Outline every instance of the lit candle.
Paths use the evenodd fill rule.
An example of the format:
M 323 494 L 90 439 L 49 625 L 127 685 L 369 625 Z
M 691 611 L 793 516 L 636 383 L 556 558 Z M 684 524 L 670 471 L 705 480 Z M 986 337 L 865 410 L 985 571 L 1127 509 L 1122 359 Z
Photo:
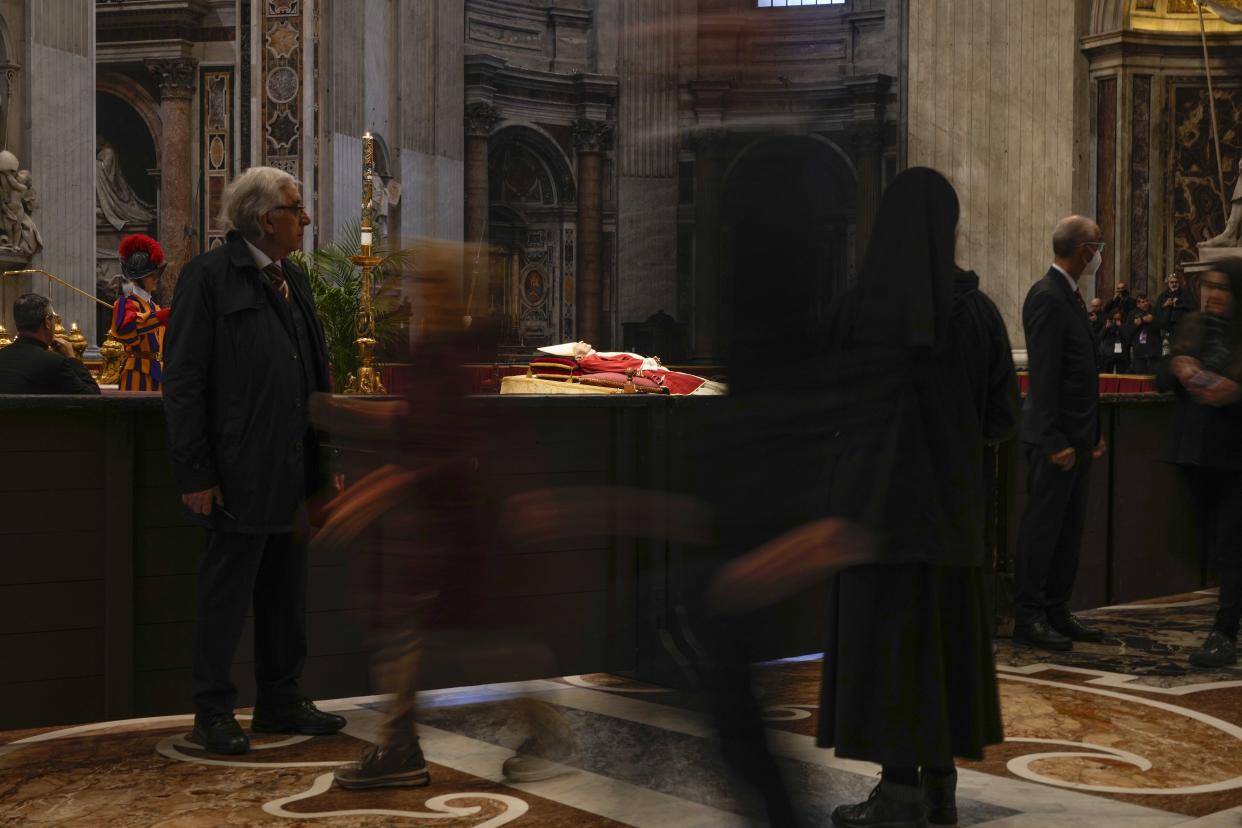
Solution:
M 361 232 L 360 245 L 367 248 L 373 244 L 372 229 L 363 229 Z

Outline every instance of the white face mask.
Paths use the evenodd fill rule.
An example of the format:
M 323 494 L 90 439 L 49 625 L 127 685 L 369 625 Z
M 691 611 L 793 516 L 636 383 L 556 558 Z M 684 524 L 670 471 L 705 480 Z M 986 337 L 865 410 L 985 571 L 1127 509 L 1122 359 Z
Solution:
M 1092 259 L 1089 261 L 1084 270 L 1082 276 L 1089 279 L 1095 276 L 1102 263 L 1102 256 L 1099 249 L 1095 247 Z

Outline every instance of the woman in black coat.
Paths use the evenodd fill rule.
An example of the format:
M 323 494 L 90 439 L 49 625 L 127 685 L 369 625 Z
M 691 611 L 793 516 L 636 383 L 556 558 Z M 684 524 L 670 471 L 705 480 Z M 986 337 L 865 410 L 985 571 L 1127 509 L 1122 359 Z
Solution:
M 1201 312 L 1186 317 L 1180 325 L 1170 358 L 1160 365 L 1157 376 L 1160 389 L 1176 393 L 1176 407 L 1170 433 L 1170 460 L 1182 469 L 1195 510 L 1200 544 L 1204 557 L 1215 565 L 1220 578 L 1220 602 L 1213 628 L 1203 645 L 1189 656 L 1191 664 L 1212 669 L 1237 663 L 1236 644 L 1242 612 L 1242 384 L 1242 323 L 1237 306 L 1242 293 L 1242 257 L 1217 261 L 1200 280 Z
M 981 758 L 983 747 L 1003 740 L 991 634 L 992 619 L 985 596 L 985 444 L 1009 438 L 1016 431 L 1019 394 L 1007 334 L 997 307 L 979 289 L 979 278 L 954 263 L 959 204 L 951 184 L 933 169 L 915 168 L 901 173 L 884 193 L 858 289 L 841 303 L 829 346 L 827 383 L 846 401 L 837 417 L 830 511 L 871 528 L 879 541 L 878 563 L 845 570 L 836 579 L 825 654 L 818 742 L 842 757 L 876 762 L 883 767 L 882 781 L 866 802 L 837 808 L 832 819 L 839 826 L 918 826 L 956 821 L 954 757 Z

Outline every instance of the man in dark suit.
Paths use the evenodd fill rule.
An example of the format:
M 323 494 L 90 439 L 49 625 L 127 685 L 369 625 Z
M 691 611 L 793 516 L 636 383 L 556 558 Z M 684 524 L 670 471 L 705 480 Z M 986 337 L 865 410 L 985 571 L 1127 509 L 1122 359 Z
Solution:
M 1067 609 L 1077 571 L 1092 458 L 1102 457 L 1106 447 L 1099 426 L 1096 344 L 1083 300 L 1077 286 L 1081 277 L 1093 278 L 1102 259 L 1104 245 L 1099 225 L 1083 216 L 1071 216 L 1058 223 L 1053 235 L 1054 264 L 1029 291 L 1022 310 L 1029 363 L 1029 391 L 1024 403 L 1021 434 L 1028 466 L 1028 503 L 1020 524 L 1015 569 L 1015 639 L 1044 649 L 1069 650 L 1074 641 L 1099 641 L 1103 633 L 1081 623 Z
M 195 725 L 190 740 L 215 753 L 236 754 L 249 750 L 249 740 L 232 715 L 238 692 L 230 679 L 230 668 L 253 594 L 257 699 L 251 730 L 257 732 L 328 734 L 343 728 L 344 718 L 319 711 L 297 687 L 306 655 L 306 588 L 305 501 L 320 485 L 317 441 L 306 414 L 309 395 L 329 388 L 325 341 L 307 277 L 284 257 L 301 247 L 303 229 L 309 222 L 296 179 L 272 167 L 255 167 L 238 178 L 225 195 L 225 213 L 231 226 L 226 243 L 186 263 L 178 279 L 165 343 L 164 402 L 174 478 L 193 517 L 207 529 L 207 548 L 198 570 L 192 667 Z
M 14 303 L 13 311 L 18 337 L 11 345 L 0 350 L 0 394 L 100 394 L 100 389 L 85 367 L 77 358 L 69 342 L 53 335 L 57 317 L 48 298 L 29 292 L 18 297 Z

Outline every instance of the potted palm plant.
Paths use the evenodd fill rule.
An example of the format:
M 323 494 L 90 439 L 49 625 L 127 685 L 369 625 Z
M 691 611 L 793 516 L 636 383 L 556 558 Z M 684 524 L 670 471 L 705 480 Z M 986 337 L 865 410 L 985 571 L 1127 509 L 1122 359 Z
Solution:
M 350 257 L 359 255 L 361 230 L 358 222 L 352 222 L 343 228 L 337 240 L 308 254 L 298 250 L 289 257 L 308 275 L 318 314 L 324 328 L 331 375 L 335 390 L 344 389 L 350 374 L 356 372 L 359 366 L 359 357 L 354 343 L 358 335 L 358 318 L 361 302 L 361 273 Z M 391 251 L 380 249 L 375 252 L 384 260 L 372 273 L 374 295 L 372 299 L 376 317 L 376 338 L 381 349 L 392 346 L 398 338 L 402 322 L 408 319 L 408 307 L 399 304 L 396 291 L 390 290 L 400 273 L 409 252 L 400 250 Z

